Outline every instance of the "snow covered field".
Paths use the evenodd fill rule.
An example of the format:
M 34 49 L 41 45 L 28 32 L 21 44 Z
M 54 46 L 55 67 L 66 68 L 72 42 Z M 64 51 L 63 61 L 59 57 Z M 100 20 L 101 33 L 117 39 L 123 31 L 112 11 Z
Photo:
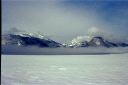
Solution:
M 2 85 L 127 85 L 128 83 L 128 53 L 124 54 L 117 54 L 97 55 L 2 55 L 1 76 Z

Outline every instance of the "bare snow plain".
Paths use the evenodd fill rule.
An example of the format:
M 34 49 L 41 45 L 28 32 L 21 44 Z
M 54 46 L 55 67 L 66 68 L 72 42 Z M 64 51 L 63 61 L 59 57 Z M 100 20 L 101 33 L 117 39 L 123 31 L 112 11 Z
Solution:
M 95 55 L 2 55 L 1 70 L 1 85 L 128 85 L 128 53 L 124 53 L 126 54 L 115 54 Z

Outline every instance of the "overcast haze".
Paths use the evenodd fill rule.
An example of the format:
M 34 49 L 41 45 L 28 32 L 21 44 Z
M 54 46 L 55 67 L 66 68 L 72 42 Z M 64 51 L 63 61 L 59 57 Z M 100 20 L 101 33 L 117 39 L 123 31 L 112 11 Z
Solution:
M 60 42 L 64 42 L 72 39 L 78 36 L 82 36 L 93 33 L 110 34 L 117 35 L 128 36 L 128 1 L 101 1 L 84 1 L 74 0 L 76 1 L 70 0 L 41 0 L 43 1 L 35 0 L 9 0 L 3 0 L 2 3 L 2 31 L 3 33 L 9 30 L 14 27 L 20 30 L 24 30 L 28 32 L 39 32 L 43 34 L 47 35 L 54 39 L 55 39 Z

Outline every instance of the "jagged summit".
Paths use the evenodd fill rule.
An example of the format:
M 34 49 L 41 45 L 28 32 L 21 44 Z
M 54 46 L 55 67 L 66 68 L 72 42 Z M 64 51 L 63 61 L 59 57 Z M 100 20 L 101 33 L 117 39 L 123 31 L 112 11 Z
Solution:
M 87 47 L 88 45 L 88 41 L 90 41 L 91 37 L 87 36 L 77 36 L 79 37 L 75 38 L 68 43 L 68 46 L 71 47 Z
M 92 36 L 94 37 L 90 37 L 90 41 L 89 39 L 82 38 L 80 39 L 79 40 L 77 36 L 77 38 L 72 40 L 68 46 L 71 47 L 108 47 L 106 48 L 113 47 L 127 47 L 128 45 L 128 43 L 123 42 L 119 41 L 115 42 L 116 41 L 113 42 L 106 39 L 100 36 Z M 84 35 L 84 37 L 85 37 L 85 36 Z
M 7 34 L 2 36 L 2 44 L 5 45 L 9 45 L 24 46 L 32 46 L 47 47 L 60 47 L 61 45 L 61 44 L 55 41 L 53 41 L 53 40 L 46 37 L 42 35 L 40 35 L 29 33 L 22 32 L 19 32 L 15 33 L 11 34 L 13 33 L 9 34 Z

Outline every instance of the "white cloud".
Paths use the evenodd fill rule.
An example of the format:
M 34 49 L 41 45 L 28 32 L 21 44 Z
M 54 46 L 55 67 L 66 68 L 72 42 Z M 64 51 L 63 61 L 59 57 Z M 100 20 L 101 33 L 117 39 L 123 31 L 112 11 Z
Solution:
M 88 33 L 91 34 L 95 34 L 101 31 L 99 29 L 95 27 L 92 27 L 88 29 Z

